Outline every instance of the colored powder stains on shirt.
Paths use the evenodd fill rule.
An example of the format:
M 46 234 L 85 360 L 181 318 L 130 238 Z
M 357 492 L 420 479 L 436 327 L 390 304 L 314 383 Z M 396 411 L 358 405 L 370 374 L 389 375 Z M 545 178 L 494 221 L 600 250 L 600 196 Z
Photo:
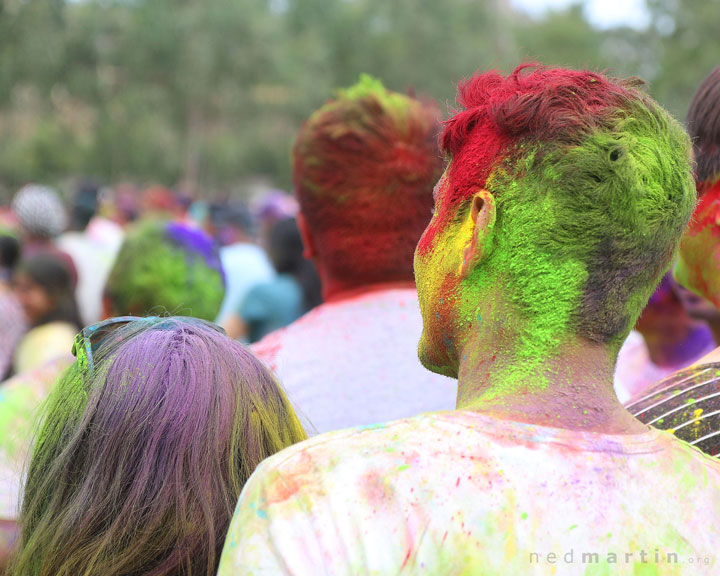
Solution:
M 284 451 L 263 462 L 245 487 L 230 528 L 218 575 L 257 574 L 331 575 L 372 574 L 552 574 L 605 574 L 631 576 L 648 567 L 663 576 L 682 574 L 689 558 L 700 558 L 692 574 L 715 575 L 720 565 L 717 550 L 720 526 L 716 511 L 720 505 L 720 465 L 659 430 L 623 436 L 576 432 L 500 420 L 469 412 L 433 413 L 388 424 L 386 428 L 373 430 L 346 430 L 318 437 Z M 264 502 L 277 474 L 292 478 L 298 469 L 304 485 L 293 497 L 263 508 L 268 517 L 259 517 L 253 505 Z M 684 489 L 678 466 L 698 480 L 691 494 Z M 680 564 L 666 562 L 666 552 L 677 554 Z M 397 472 L 404 459 L 413 472 Z M 704 502 L 687 514 L 688 502 Z M 562 563 L 567 554 L 575 556 L 572 563 Z M 662 557 L 656 562 L 653 557 L 656 548 Z M 592 555 L 583 562 L 583 553 Z
M 378 423 L 424 412 L 454 408 L 457 391 L 457 381 L 428 372 L 417 359 L 417 346 L 423 329 L 415 289 L 395 289 L 369 292 L 355 298 L 322 304 L 285 329 L 274 332 L 252 347 L 254 353 L 274 370 L 282 382 L 290 400 L 309 434 L 365 425 L 371 429 L 385 426 Z

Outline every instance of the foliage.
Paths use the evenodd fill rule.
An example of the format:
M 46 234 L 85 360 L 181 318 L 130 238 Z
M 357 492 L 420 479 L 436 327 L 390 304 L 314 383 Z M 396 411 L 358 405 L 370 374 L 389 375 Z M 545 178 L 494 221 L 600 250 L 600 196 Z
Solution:
M 9 193 L 28 180 L 56 182 L 75 176 L 93 176 L 109 182 L 124 180 L 184 185 L 201 193 L 226 193 L 260 175 L 283 187 L 290 187 L 290 147 L 301 122 L 340 86 L 352 85 L 363 71 L 378 77 L 391 89 L 414 92 L 438 100 L 444 110 L 453 105 L 455 82 L 478 69 L 495 67 L 507 70 L 522 59 L 535 58 L 545 63 L 608 69 L 620 75 L 638 75 L 648 80 L 651 93 L 681 119 L 697 85 L 716 64 L 720 46 L 720 0 L 647 0 L 652 22 L 647 30 L 620 29 L 596 30 L 587 22 L 580 4 L 534 19 L 513 9 L 509 1 L 431 0 L 91 0 L 5 0 L 0 6 L 0 188 Z

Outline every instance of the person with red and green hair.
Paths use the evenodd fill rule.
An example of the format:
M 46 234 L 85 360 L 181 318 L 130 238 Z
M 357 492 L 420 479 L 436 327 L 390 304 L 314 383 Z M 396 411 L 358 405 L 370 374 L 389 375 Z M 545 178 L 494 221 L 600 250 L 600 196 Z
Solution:
M 323 435 L 286 450 L 264 462 L 246 485 L 231 525 L 219 571 L 220 576 L 247 574 L 573 574 L 680 574 L 689 558 L 695 575 L 718 573 L 717 543 L 720 539 L 720 465 L 667 433 L 647 428 L 625 410 L 613 393 L 613 371 L 618 350 L 671 261 L 696 199 L 690 167 L 690 142 L 682 128 L 633 81 L 614 80 L 595 72 L 523 66 L 506 76 L 494 71 L 478 74 L 459 85 L 460 110 L 447 122 L 441 144 L 451 163 L 435 188 L 435 213 L 415 251 L 415 271 L 424 326 L 418 354 L 427 369 L 458 379 L 457 409 Z
M 313 260 L 321 280 L 324 302 L 287 326 L 269 334 L 253 346 L 253 351 L 277 372 L 310 434 L 416 415 L 422 412 L 453 408 L 455 400 L 456 382 L 425 371 L 414 353 L 422 325 L 412 267 L 414 248 L 432 214 L 432 187 L 442 171 L 442 158 L 437 147 L 439 112 L 433 104 L 386 89 L 379 80 L 364 74 L 357 84 L 342 90 L 309 117 L 298 133 L 293 150 L 293 177 L 300 208 L 298 223 L 306 257 Z M 248 325 L 253 316 L 249 298 L 243 309 Z

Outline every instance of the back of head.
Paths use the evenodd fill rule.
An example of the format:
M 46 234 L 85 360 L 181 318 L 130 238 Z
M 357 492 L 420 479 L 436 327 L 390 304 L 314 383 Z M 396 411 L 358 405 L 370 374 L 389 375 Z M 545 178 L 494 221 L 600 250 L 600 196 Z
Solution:
M 687 129 L 693 141 L 696 168 L 696 180 L 700 182 L 713 181 L 720 178 L 720 67 L 716 67 L 703 81 L 693 98 L 687 116 Z
M 473 307 L 492 290 L 501 289 L 503 297 L 521 317 L 518 355 L 535 358 L 553 349 L 561 335 L 580 336 L 597 343 L 611 343 L 619 348 L 668 266 L 694 205 L 695 195 L 690 169 L 690 144 L 681 126 L 631 81 L 616 81 L 592 72 L 522 66 L 506 77 L 494 71 L 477 75 L 459 86 L 459 101 L 464 108 L 447 122 L 442 143 L 452 162 L 440 185 L 446 188 L 434 219 L 418 246 L 418 259 L 453 249 L 451 234 L 461 212 L 467 211 L 474 195 L 484 187 L 495 199 L 496 211 L 493 236 L 485 250 L 484 261 L 462 285 L 473 291 L 459 301 Z M 469 314 L 464 308 L 457 313 L 458 323 Z M 456 299 L 440 290 L 434 298 Z
M 269 245 L 269 256 L 277 272 L 281 274 L 295 274 L 301 267 L 304 260 L 303 255 L 303 246 L 302 241 L 295 218 L 277 221 L 270 232 Z
M 112 315 L 145 315 L 156 309 L 163 309 L 175 314 L 187 315 L 208 320 L 216 318 L 224 295 L 224 276 L 216 244 L 206 233 L 199 229 L 184 224 L 148 221 L 139 224 L 129 232 L 122 246 L 106 284 L 105 292 L 110 303 Z
M 43 239 L 51 239 L 59 235 L 65 230 L 67 223 L 67 218 L 64 206 L 58 194 L 54 189 L 44 186 L 33 184 L 28 184 L 19 190 L 14 197 L 12 203 L 12 208 L 19 220 L 21 227 L 26 234 L 33 237 Z
M 73 230 L 82 231 L 86 228 L 97 211 L 98 205 L 98 196 L 100 190 L 98 184 L 89 180 L 87 180 L 80 183 L 73 198 L 71 206 L 71 226 Z
M 22 534 L 15 574 L 187 575 L 214 574 L 229 522 L 244 482 L 263 459 L 306 437 L 287 399 L 272 375 L 247 349 L 225 336 L 218 328 L 191 318 L 143 318 L 118 327 L 91 348 L 91 358 L 86 354 L 84 341 L 79 341 L 78 361 L 62 376 L 50 398 L 29 469 L 20 523 Z
M 436 141 L 438 112 L 434 106 L 385 89 L 378 80 L 363 76 L 358 84 L 339 93 L 336 99 L 330 101 L 312 115 L 300 130 L 294 148 L 294 182 L 302 213 L 315 240 L 317 257 L 329 276 L 348 285 L 363 285 L 381 282 L 412 281 L 412 256 L 415 245 L 429 219 L 432 206 L 431 189 L 442 169 Z

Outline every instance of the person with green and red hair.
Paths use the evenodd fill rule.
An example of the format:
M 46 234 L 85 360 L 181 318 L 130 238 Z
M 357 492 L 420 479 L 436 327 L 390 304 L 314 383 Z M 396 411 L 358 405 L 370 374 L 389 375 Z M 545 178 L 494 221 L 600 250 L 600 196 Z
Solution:
M 437 147 L 439 113 L 435 105 L 386 89 L 379 80 L 364 74 L 356 85 L 343 89 L 310 116 L 298 133 L 293 149 L 293 177 L 300 208 L 298 223 L 306 257 L 314 260 L 321 282 L 324 302 L 286 327 L 269 334 L 253 346 L 253 351 L 277 372 L 310 434 L 410 416 L 426 411 L 453 408 L 456 394 L 455 381 L 424 371 L 415 352 L 421 321 L 412 266 L 414 248 L 432 214 L 432 187 L 442 171 L 442 159 Z M 250 317 L 248 301 L 244 315 Z
M 720 533 L 720 464 L 667 433 L 647 428 L 625 410 L 613 392 L 613 371 L 618 350 L 671 261 L 696 199 L 690 166 L 690 143 L 681 126 L 641 90 L 637 81 L 616 81 L 595 72 L 523 66 L 506 76 L 494 71 L 478 74 L 459 85 L 460 110 L 446 123 L 442 143 L 451 163 L 435 188 L 435 214 L 415 249 L 415 271 L 424 326 L 418 352 L 425 368 L 458 379 L 457 409 L 322 435 L 268 458 L 249 480 L 238 505 L 220 564 L 219 575 L 262 574 L 545 574 L 549 573 L 598 574 L 680 573 L 677 563 L 693 561 L 693 574 L 717 574 Z

